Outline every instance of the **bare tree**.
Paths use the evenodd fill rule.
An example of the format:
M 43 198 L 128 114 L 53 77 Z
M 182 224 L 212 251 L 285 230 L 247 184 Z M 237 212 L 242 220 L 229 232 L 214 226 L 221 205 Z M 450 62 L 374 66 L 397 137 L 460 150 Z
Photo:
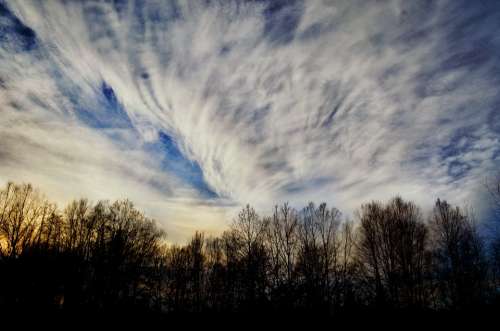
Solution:
M 500 249 L 492 244 L 492 259 L 486 259 L 485 240 L 479 233 L 473 213 L 438 200 L 429 221 L 425 224 L 420 210 L 414 203 L 397 197 L 385 203 L 373 202 L 363 205 L 357 214 L 358 223 L 343 220 L 339 209 L 311 203 L 298 213 L 287 204 L 275 207 L 272 215 L 261 218 L 249 204 L 241 210 L 227 231 L 216 237 L 205 238 L 203 233 L 196 232 L 186 245 L 168 245 L 164 240 L 165 234 L 128 200 L 92 203 L 85 199 L 73 201 L 61 211 L 28 184 L 19 185 L 8 183 L 0 195 L 0 306 L 78 308 L 83 306 L 102 309 L 139 308 L 160 312 L 255 311 L 307 309 L 328 314 L 337 313 L 358 307 L 381 308 L 402 308 L 465 309 L 495 302 L 498 277 L 488 278 L 488 270 L 495 270 L 495 255 Z
M 338 275 L 339 289 L 337 292 L 336 304 L 344 308 L 348 308 L 352 306 L 356 303 L 356 276 L 358 272 L 358 269 L 355 257 L 355 247 L 357 239 L 355 235 L 353 223 L 347 220 L 342 223 L 339 239 L 339 250 Z
M 3 255 L 14 259 L 28 248 L 33 245 L 38 238 L 36 234 L 39 227 L 51 213 L 52 208 L 45 198 L 29 184 L 16 185 L 12 183 L 8 183 L 6 187 L 0 194 L 0 204 L 1 208 L 0 221 L 0 240 L 5 240 L 5 247 L 2 248 Z
M 224 261 L 223 240 L 220 238 L 215 238 L 211 237 L 206 239 L 204 251 L 204 254 L 206 258 L 206 287 L 207 309 L 215 311 L 223 311 L 224 302 L 227 298 L 225 291 L 226 282 L 225 284 L 224 279 L 226 269 L 226 265 Z
M 242 255 L 248 258 L 251 255 L 253 247 L 261 241 L 265 232 L 265 228 L 264 224 L 258 215 L 253 208 L 247 205 L 244 209 L 240 211 L 237 217 L 234 221 L 231 228 L 234 232 L 238 240 L 243 244 L 243 250 Z
M 271 268 L 271 272 L 275 294 L 279 300 L 284 300 L 288 305 L 293 305 L 295 286 L 295 269 L 298 252 L 298 217 L 297 212 L 286 203 L 280 207 L 275 206 L 272 218 L 268 220 L 269 224 L 267 230 L 267 246 L 270 256 Z
M 64 211 L 64 215 L 66 223 L 65 240 L 66 249 L 80 255 L 84 258 L 88 257 L 88 250 L 91 244 L 93 228 L 93 222 L 90 222 L 89 215 L 91 211 L 91 207 L 89 201 L 85 199 L 77 200 L 73 201 L 68 204 Z
M 303 288 L 305 304 L 308 308 L 317 309 L 323 304 L 322 278 L 323 274 L 323 268 L 321 258 L 322 253 L 320 241 L 320 236 L 317 224 L 317 212 L 315 204 L 311 203 L 302 211 L 298 229 L 299 247 L 297 262 L 297 270 L 301 278 L 300 281 Z
M 453 207 L 446 202 L 438 199 L 435 205 L 434 212 L 430 222 L 433 237 L 432 239 L 436 266 L 437 278 L 440 294 L 440 304 L 447 306 L 463 307 L 478 303 L 482 298 L 486 273 L 485 256 L 483 242 L 478 232 L 472 215 L 464 213 L 459 207 Z
M 396 197 L 385 206 L 377 202 L 373 202 L 363 206 L 358 216 L 360 220 L 360 237 L 358 254 L 367 276 L 375 282 L 375 297 L 379 305 L 386 303 L 397 306 L 406 305 L 422 305 L 425 299 L 424 284 L 427 231 L 418 208 L 413 203 L 403 201 L 400 197 Z

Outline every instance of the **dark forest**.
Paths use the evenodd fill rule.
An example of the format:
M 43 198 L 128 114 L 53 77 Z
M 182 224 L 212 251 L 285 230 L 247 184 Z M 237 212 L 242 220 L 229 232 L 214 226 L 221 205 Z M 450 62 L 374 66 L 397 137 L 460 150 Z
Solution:
M 301 210 L 295 210 L 287 204 L 276 206 L 269 216 L 259 216 L 251 206 L 244 207 L 226 231 L 217 237 L 209 237 L 198 231 L 186 245 L 167 245 L 165 233 L 128 200 L 91 203 L 85 199 L 73 201 L 61 210 L 30 185 L 10 183 L 0 191 L 0 305 L 9 309 L 42 309 L 48 311 L 73 311 L 77 310 L 145 312 L 164 315 L 179 313 L 278 312 L 311 312 L 330 315 L 377 311 L 454 312 L 472 309 L 498 307 L 500 300 L 500 236 L 491 223 L 486 232 L 471 210 L 455 206 L 438 199 L 431 214 L 425 215 L 417 205 L 398 196 L 385 203 L 374 201 L 361 205 L 352 221 L 346 220 L 338 209 L 311 203 Z M 500 183 L 489 190 L 499 208 L 500 204 Z

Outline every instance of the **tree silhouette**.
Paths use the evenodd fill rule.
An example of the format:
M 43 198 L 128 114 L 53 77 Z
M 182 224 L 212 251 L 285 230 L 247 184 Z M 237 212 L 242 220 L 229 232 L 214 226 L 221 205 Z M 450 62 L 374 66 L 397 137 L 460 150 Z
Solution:
M 29 184 L 8 183 L 0 192 L 0 309 L 42 309 L 65 312 L 102 311 L 152 312 L 159 314 L 190 312 L 254 312 L 305 311 L 331 315 L 364 311 L 398 310 L 420 312 L 425 309 L 437 311 L 461 310 L 482 307 L 498 307 L 500 300 L 497 292 L 499 281 L 500 251 L 497 236 L 489 244 L 480 233 L 473 214 L 439 199 L 428 217 L 412 202 L 396 197 L 385 203 L 374 201 L 361 206 L 354 221 L 346 220 L 338 209 L 310 203 L 299 212 L 286 203 L 273 209 L 270 216 L 261 216 L 248 204 L 220 236 L 208 237 L 197 231 L 186 245 L 172 245 L 165 241 L 165 233 L 128 200 L 91 202 L 85 199 L 75 200 L 60 210 Z
M 400 197 L 396 197 L 386 205 L 376 202 L 363 205 L 359 214 L 360 224 L 359 258 L 369 282 L 374 284 L 374 297 L 378 305 L 389 305 L 398 307 L 407 306 L 424 306 L 426 298 L 424 281 L 426 272 L 426 251 L 427 231 L 419 210 L 413 203 L 404 201 Z
M 440 304 L 461 308 L 479 303 L 483 297 L 487 271 L 486 259 L 482 240 L 479 235 L 472 216 L 466 214 L 458 207 L 453 207 L 446 202 L 438 199 L 435 205 L 434 213 L 431 220 L 431 226 L 433 237 L 436 278 L 440 293 Z

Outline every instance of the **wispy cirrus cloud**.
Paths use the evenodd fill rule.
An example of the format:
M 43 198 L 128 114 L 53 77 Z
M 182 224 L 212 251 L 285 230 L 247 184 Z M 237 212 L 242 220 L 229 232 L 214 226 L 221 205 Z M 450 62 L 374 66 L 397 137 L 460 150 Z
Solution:
M 437 2 L 377 1 L 182 1 L 36 2 L 27 1 L 2 3 L 0 25 L 2 33 L 0 55 L 0 103 L 2 111 L 0 129 L 0 170 L 3 179 L 25 179 L 39 184 L 56 197 L 86 195 L 93 199 L 128 196 L 164 223 L 174 241 L 185 237 L 194 228 L 219 229 L 238 206 L 248 202 L 265 211 L 274 203 L 287 200 L 299 206 L 308 200 L 328 201 L 348 213 L 368 199 L 384 199 L 398 193 L 427 205 L 439 195 L 456 203 L 474 200 L 479 182 L 500 163 L 500 119 L 498 90 L 500 39 L 497 35 L 500 13 L 494 2 L 441 1 Z

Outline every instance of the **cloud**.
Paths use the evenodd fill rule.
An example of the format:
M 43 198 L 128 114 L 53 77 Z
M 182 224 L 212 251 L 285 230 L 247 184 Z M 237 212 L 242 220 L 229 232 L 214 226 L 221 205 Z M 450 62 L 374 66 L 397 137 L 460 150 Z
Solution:
M 1 8 L 2 47 L 0 51 L 0 104 L 2 111 L 0 129 L 0 167 L 3 180 L 20 178 L 36 182 L 57 197 L 86 195 L 93 199 L 127 196 L 161 220 L 174 239 L 185 237 L 193 228 L 222 228 L 237 207 L 248 202 L 267 212 L 273 203 L 290 200 L 297 208 L 309 200 L 330 202 L 348 214 L 367 199 L 385 199 L 397 193 L 428 206 L 438 195 L 455 203 L 475 202 L 478 183 L 500 164 L 500 129 L 498 85 L 500 38 L 496 36 L 500 16 L 491 3 L 475 4 L 465 1 L 419 2 L 393 1 L 317 1 L 217 1 L 77 2 L 9 2 Z

